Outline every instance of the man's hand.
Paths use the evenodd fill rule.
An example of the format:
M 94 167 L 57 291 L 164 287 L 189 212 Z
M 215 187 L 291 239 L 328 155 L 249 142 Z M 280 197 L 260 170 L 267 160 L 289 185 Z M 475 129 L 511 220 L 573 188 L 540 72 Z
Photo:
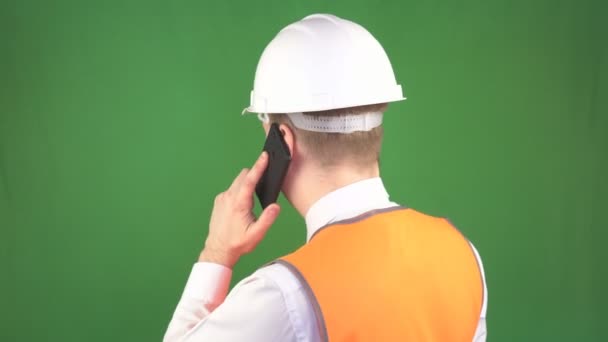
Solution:
M 241 256 L 254 250 L 278 216 L 280 208 L 275 202 L 264 209 L 258 220 L 252 212 L 253 206 L 253 195 L 256 185 L 263 174 L 268 162 L 268 153 L 263 152 L 250 170 L 244 168 L 233 182 L 229 189 L 216 196 L 210 221 L 209 234 L 206 240 L 204 248 L 199 257 L 199 261 L 218 263 L 231 269 Z

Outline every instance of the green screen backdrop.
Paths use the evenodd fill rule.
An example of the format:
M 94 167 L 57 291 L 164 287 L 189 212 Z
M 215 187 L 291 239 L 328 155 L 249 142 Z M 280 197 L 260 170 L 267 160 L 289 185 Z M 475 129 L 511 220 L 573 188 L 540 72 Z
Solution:
M 324 1 L 55 1 L 4 0 L 0 1 L 0 341 L 160 341 L 191 269 L 203 244 L 214 196 L 225 189 L 241 168 L 252 165 L 265 139 L 256 117 L 239 115 L 248 102 L 256 64 L 264 47 L 282 27 L 313 12 L 327 12 L 356 21 L 370 30 L 385 47 L 408 100 L 391 105 L 385 117 L 385 143 L 381 159 L 383 178 L 393 200 L 431 214 L 449 217 L 476 245 L 484 260 L 489 288 L 489 341 L 606 341 L 607 238 L 608 172 L 608 14 L 605 0 Z M 303 221 L 283 198 L 283 213 L 262 244 L 235 267 L 233 284 L 263 264 L 298 247 L 306 239 Z

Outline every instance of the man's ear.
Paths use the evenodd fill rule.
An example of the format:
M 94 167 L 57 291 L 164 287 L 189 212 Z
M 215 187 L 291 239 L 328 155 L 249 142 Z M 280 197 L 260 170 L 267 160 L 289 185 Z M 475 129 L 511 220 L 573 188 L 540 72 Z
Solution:
M 291 127 L 285 124 L 280 124 L 279 126 L 279 130 L 283 136 L 284 139 L 289 149 L 290 154 L 293 158 L 294 154 L 295 144 L 295 136 L 293 131 Z

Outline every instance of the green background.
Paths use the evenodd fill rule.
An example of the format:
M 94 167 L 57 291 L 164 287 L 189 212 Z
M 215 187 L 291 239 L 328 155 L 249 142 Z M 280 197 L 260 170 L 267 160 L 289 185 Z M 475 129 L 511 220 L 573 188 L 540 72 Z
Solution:
M 255 67 L 263 48 L 282 27 L 313 12 L 329 12 L 358 22 L 370 30 L 386 48 L 408 100 L 391 106 L 385 118 L 386 135 L 382 158 L 382 176 L 393 200 L 432 214 L 447 216 L 474 242 L 483 257 L 490 293 L 488 324 L 490 341 L 606 341 L 607 240 L 608 189 L 608 12 L 602 0 L 474 1 L 129 1 L 0 1 L 0 13 L 0 341 L 158 341 L 162 337 L 191 268 L 203 243 L 214 196 L 225 189 L 241 168 L 251 165 L 265 140 L 257 118 L 239 116 L 248 103 Z M 282 199 L 284 211 L 262 244 L 236 266 L 233 284 L 261 265 L 297 247 L 306 239 L 302 218 Z

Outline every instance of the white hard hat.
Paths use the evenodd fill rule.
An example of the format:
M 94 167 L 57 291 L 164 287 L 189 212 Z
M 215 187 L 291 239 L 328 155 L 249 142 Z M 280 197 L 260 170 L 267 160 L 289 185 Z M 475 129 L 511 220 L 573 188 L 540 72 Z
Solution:
M 313 14 L 282 29 L 264 50 L 257 67 L 250 105 L 244 112 L 263 113 L 293 113 L 317 111 L 399 101 L 404 99 L 401 87 L 396 81 L 391 64 L 384 50 L 377 40 L 363 27 L 353 22 L 328 14 Z

